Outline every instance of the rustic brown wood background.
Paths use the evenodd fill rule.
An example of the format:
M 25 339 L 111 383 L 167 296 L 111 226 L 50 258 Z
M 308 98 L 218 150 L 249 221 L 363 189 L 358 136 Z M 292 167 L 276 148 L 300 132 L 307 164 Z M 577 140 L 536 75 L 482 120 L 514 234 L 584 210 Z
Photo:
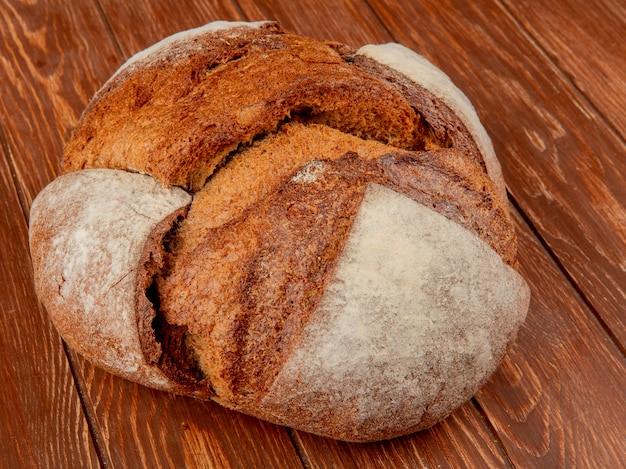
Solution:
M 0 9 L 0 240 L 0 468 L 173 467 L 381 468 L 398 467 L 582 467 L 609 468 L 626 467 L 626 49 L 626 6 L 621 0 L 438 0 L 420 1 L 398 0 L 169 0 L 1 0 Z M 87 101 L 126 58 L 163 37 L 216 19 L 237 20 L 275 19 L 287 28 L 321 39 L 332 39 L 354 45 L 395 41 L 416 49 L 444 70 L 471 99 L 494 142 L 504 170 L 519 235 L 521 267 L 534 292 L 530 312 L 513 349 L 494 377 L 472 400 L 438 426 L 415 435 L 376 444 L 346 444 L 268 424 L 214 405 L 145 389 L 102 372 L 67 349 L 34 296 L 27 243 L 29 205 L 39 190 L 58 174 L 61 148 Z

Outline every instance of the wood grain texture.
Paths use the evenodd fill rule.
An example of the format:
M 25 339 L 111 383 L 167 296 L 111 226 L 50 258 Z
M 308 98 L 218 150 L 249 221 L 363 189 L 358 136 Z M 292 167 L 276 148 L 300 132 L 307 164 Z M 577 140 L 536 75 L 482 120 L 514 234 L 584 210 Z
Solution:
M 11 151 L 10 158 L 28 209 L 32 200 L 42 187 L 58 174 L 62 146 L 90 97 L 119 64 L 119 59 L 96 10 L 90 2 L 74 2 L 63 0 L 43 0 L 35 2 L 16 1 L 0 2 L 0 74 L 3 86 L 0 95 L 0 114 Z
M 283 28 L 321 40 L 327 40 L 341 42 L 355 47 L 374 42 L 387 42 L 391 40 L 391 35 L 385 30 L 377 17 L 363 0 L 343 0 L 339 1 L 319 0 L 302 0 L 297 2 L 264 0 L 238 0 L 242 10 L 249 21 L 268 19 L 279 22 Z
M 493 425 L 514 465 L 527 468 L 566 467 L 622 467 L 626 450 L 626 378 L 626 360 L 572 287 L 562 278 L 562 273 L 521 220 L 517 218 L 517 228 L 520 235 L 520 249 L 524 256 L 521 272 L 532 284 L 534 293 L 529 315 L 519 334 L 515 345 L 498 371 L 476 397 Z
M 82 468 L 99 466 L 98 458 L 89 431 L 62 343 L 35 297 L 27 246 L 27 229 L 24 214 L 17 195 L 4 146 L 0 153 L 0 236 L 4 245 L 0 258 L 0 354 L 3 363 L 0 367 L 0 438 L 2 449 L 0 453 L 0 467 L 71 467 Z
M 504 468 L 511 467 L 508 459 L 494 439 L 493 435 L 486 429 L 485 423 L 470 401 L 442 422 L 429 429 L 413 435 L 387 441 L 363 444 L 354 444 L 329 440 L 301 432 L 296 432 L 296 440 L 309 467 L 313 469 L 345 469 L 373 468 L 378 469 L 399 468 L 470 467 Z
M 539 232 L 619 342 L 622 350 L 626 350 L 626 159 L 618 156 L 626 154 L 626 146 L 605 126 L 604 121 L 546 57 L 527 37 L 499 3 L 489 0 L 468 3 L 454 0 L 422 3 L 372 0 L 370 4 L 389 30 L 394 31 L 394 39 L 420 52 L 449 74 L 455 83 L 468 94 L 492 139 L 503 168 L 509 189 Z
M 96 368 L 76 354 L 72 354 L 74 364 L 83 380 L 83 385 L 86 389 L 85 404 L 91 411 L 109 467 L 119 468 L 136 467 L 163 468 L 249 468 L 253 467 L 294 468 L 301 467 L 301 462 L 286 429 L 224 408 L 212 402 L 205 402 L 152 390 L 113 376 Z
M 604 117 L 616 128 L 623 138 L 626 138 L 626 115 L 623 111 L 626 107 L 626 48 L 623 43 L 626 32 L 626 3 L 607 0 L 559 0 L 541 4 L 541 8 L 537 8 L 537 2 L 533 0 L 510 1 L 504 0 L 506 6 L 571 81 L 585 94 Z
M 225 1 L 203 1 L 199 2 L 189 0 L 157 2 L 142 0 L 135 2 L 130 2 L 122 0 L 101 0 L 102 8 L 114 37 L 121 50 L 124 60 L 164 38 L 177 32 L 197 27 L 216 20 L 239 21 L 243 19 L 236 3 L 231 0 Z

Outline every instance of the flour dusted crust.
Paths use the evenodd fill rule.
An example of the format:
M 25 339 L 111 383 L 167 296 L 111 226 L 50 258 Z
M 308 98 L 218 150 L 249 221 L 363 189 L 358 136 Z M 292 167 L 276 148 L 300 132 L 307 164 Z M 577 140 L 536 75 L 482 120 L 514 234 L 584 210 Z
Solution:
M 38 294 L 69 345 L 111 372 L 146 385 L 217 402 L 273 422 L 347 441 L 371 441 L 394 437 L 434 425 L 473 395 L 499 365 L 528 309 L 529 288 L 517 272 L 516 238 L 508 212 L 504 181 L 490 141 L 471 104 L 446 75 L 417 54 L 399 45 L 367 46 L 356 51 L 345 45 L 321 42 L 284 31 L 274 22 L 238 23 L 217 22 L 167 38 L 133 57 L 95 94 L 64 149 L 64 173 L 39 195 L 31 208 L 31 246 Z
M 236 35 L 237 28 L 258 28 L 268 24 L 268 21 L 250 22 L 243 22 L 215 21 L 199 27 L 184 31 L 179 32 L 165 38 L 151 46 L 131 56 L 116 72 L 107 82 L 103 87 L 103 89 L 121 73 L 131 73 L 138 68 L 144 67 L 150 64 L 154 64 L 160 60 L 165 60 L 172 55 L 172 51 L 178 49 L 188 49 L 190 41 L 198 39 L 207 34 L 223 31 L 230 31 Z M 197 50 L 201 50 L 200 43 Z
M 400 428 L 407 432 L 426 428 L 439 421 L 471 397 L 498 366 L 509 343 L 501 340 L 518 328 L 525 317 L 527 290 L 521 277 L 484 243 L 457 224 L 416 202 L 380 185 L 373 184 L 368 186 L 350 235 L 330 283 L 324 293 L 315 314 L 307 324 L 297 347 L 286 362 L 260 405 L 281 421 L 291 421 L 296 414 L 303 428 L 319 433 L 329 428 L 343 440 L 373 440 L 395 436 Z
M 176 384 L 166 379 L 158 368 L 149 366 L 145 362 L 137 333 L 135 307 L 135 292 L 136 274 L 144 244 L 153 229 L 172 214 L 186 207 L 191 201 L 190 195 L 179 189 L 165 189 L 152 177 L 112 170 L 97 169 L 72 173 L 56 179 L 39 194 L 32 205 L 29 236 L 37 290 L 54 323 L 69 345 L 101 367 L 127 378 L 158 389 L 173 390 L 177 388 Z

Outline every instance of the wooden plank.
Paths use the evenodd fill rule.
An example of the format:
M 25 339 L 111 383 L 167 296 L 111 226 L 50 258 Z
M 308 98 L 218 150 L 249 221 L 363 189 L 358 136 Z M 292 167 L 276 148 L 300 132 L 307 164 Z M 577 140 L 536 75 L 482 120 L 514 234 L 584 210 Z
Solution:
M 285 428 L 270 424 L 224 408 L 214 403 L 201 401 L 152 390 L 113 376 L 94 367 L 75 353 L 71 355 L 83 379 L 86 391 L 85 404 L 92 412 L 106 453 L 105 457 L 110 467 L 191 468 L 250 468 L 254 467 L 299 468 L 302 464 Z
M 626 2 L 613 0 L 597 0 L 592 3 L 584 0 L 563 0 L 547 2 L 541 2 L 534 0 L 503 0 L 506 6 L 567 76 L 592 102 L 606 119 L 615 127 L 622 137 L 626 139 L 626 115 L 623 110 L 626 106 L 626 48 L 623 41 L 626 36 Z
M 626 351 L 626 157 L 626 146 L 605 126 L 604 121 L 568 82 L 563 75 L 529 39 L 505 10 L 491 0 L 472 2 L 449 0 L 434 3 L 386 1 L 373 0 L 370 4 L 397 40 L 422 53 L 450 75 L 454 82 L 469 95 L 494 142 L 510 190 L 524 211 L 620 345 Z
M 2 85 L 0 96 L 0 112 L 11 152 L 9 156 L 27 209 L 38 191 L 58 174 L 60 158 L 63 144 L 88 100 L 100 85 L 119 64 L 119 59 L 96 10 L 91 2 L 73 2 L 66 0 L 44 0 L 35 3 L 12 0 L 0 3 L 0 81 Z
M 99 467 L 99 463 L 62 343 L 36 300 L 27 246 L 27 230 L 24 214 L 13 182 L 4 145 L 0 151 L 0 236 L 4 244 L 0 260 L 0 354 L 0 437 L 3 446 L 0 452 L 0 467 L 77 467 Z
M 294 433 L 303 455 L 312 469 L 366 468 L 404 468 L 409 469 L 443 467 L 483 467 L 496 468 L 511 467 L 508 460 L 493 440 L 493 436 L 486 428 L 484 423 L 471 402 L 464 405 L 445 420 L 430 429 L 408 436 L 387 441 L 363 444 L 354 444 L 329 440 L 301 432 Z
M 626 359 L 610 339 L 576 292 L 564 279 L 561 272 L 523 222 L 518 217 L 517 224 L 520 235 L 520 249 L 524 256 L 521 272 L 531 283 L 533 295 L 530 312 L 508 357 L 488 385 L 482 389 L 477 398 L 493 425 L 514 465 L 527 468 L 566 467 L 623 467 L 626 448 Z
M 68 2 L 52 0 L 33 3 L 10 1 L 0 3 L 0 117 L 3 131 L 2 175 L 5 179 L 1 191 L 8 208 L 1 213 L 11 223 L 2 222 L 2 236 L 13 248 L 2 257 L 3 292 L 1 296 L 3 316 L 3 363 L 15 370 L 8 376 L 0 375 L 7 384 L 3 391 L 12 393 L 1 403 L 10 405 L 13 418 L 0 425 L 7 433 L 0 456 L 1 467 L 96 467 L 100 465 L 62 343 L 37 301 L 32 285 L 25 218 L 34 197 L 43 186 L 58 174 L 62 144 L 89 97 L 95 91 L 97 82 L 108 74 L 107 63 L 118 63 L 113 48 L 107 49 L 106 35 L 98 36 L 98 15 L 84 3 L 73 5 Z M 82 56 L 95 53 L 96 45 L 101 57 L 94 67 L 80 70 L 75 66 Z M 92 41 L 83 41 L 82 30 L 92 31 Z M 13 196 L 17 190 L 7 182 L 12 179 L 16 182 L 19 199 Z M 24 454 L 29 458 L 18 462 Z
M 297 2 L 264 0 L 238 0 L 242 10 L 250 21 L 265 20 L 274 20 L 279 22 L 283 28 L 321 40 L 326 40 L 342 42 L 355 47 L 374 42 L 387 42 L 391 40 L 391 36 L 385 29 L 377 17 L 363 0 L 350 0 L 339 2 L 320 0 L 301 0 Z
M 188 0 L 156 2 L 143 0 L 135 2 L 130 2 L 119 0 L 102 0 L 101 4 L 109 25 L 120 47 L 124 59 L 166 37 L 180 31 L 197 27 L 212 21 L 221 20 L 236 21 L 242 19 L 238 6 L 232 0 L 221 2 L 197 2 Z

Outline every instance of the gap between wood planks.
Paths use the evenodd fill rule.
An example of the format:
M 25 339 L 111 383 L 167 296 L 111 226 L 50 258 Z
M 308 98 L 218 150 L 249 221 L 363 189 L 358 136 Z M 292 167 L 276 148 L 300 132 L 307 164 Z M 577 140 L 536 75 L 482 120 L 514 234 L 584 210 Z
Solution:
M 27 223 L 28 223 L 28 203 L 21 185 L 19 182 L 13 159 L 11 148 L 7 138 L 3 123 L 0 120 L 0 146 L 5 159 L 10 170 L 11 179 L 11 183 L 19 201 L 22 212 Z
M 601 110 L 594 102 L 576 83 L 571 76 L 557 64 L 547 50 L 542 46 L 540 42 L 522 23 L 502 0 L 496 0 L 497 2 L 519 29 L 526 38 L 537 50 L 553 67 L 563 80 L 571 89 L 575 91 L 579 98 L 598 116 L 600 121 L 609 132 L 622 144 L 626 147 L 626 136 L 623 136 L 612 123 L 610 119 Z M 528 221 L 524 212 L 524 220 Z M 531 225 L 536 235 L 535 227 Z M 559 268 L 563 267 L 559 261 Z M 543 246 L 543 238 L 540 238 Z M 571 282 L 571 276 L 567 276 Z M 567 274 L 565 270 L 562 271 Z M 599 321 L 603 324 L 605 322 Z
M 594 102 L 576 83 L 572 76 L 560 67 L 539 40 L 523 24 L 504 1 L 496 0 L 501 7 L 515 24 L 526 38 L 555 70 L 561 78 L 578 96 L 581 101 L 595 114 L 603 125 L 622 145 L 626 146 L 626 137 L 622 135 L 607 116 Z M 603 330 L 624 357 L 626 357 L 626 344 L 622 344 L 617 336 L 603 319 L 601 315 L 568 270 L 559 257 L 552 249 L 547 241 L 540 233 L 536 226 L 515 198 L 509 193 L 510 201 L 546 251 L 583 302 L 591 312 Z
M 79 397 L 81 409 L 85 417 L 90 435 L 93 441 L 93 445 L 102 468 L 106 469 L 114 466 L 111 461 L 109 455 L 106 451 L 107 445 L 100 431 L 100 428 L 95 417 L 90 409 L 96 409 L 92 403 L 89 407 L 87 403 L 91 400 L 89 395 L 84 388 L 80 385 L 81 380 L 77 373 L 79 367 L 75 360 L 71 350 L 62 338 L 63 350 L 68 361 L 70 370 L 76 391 Z
M 499 452 L 503 459 L 510 468 L 514 468 L 515 466 L 505 447 L 501 442 L 497 430 L 493 424 L 477 398 L 474 395 L 471 399 L 471 402 L 477 412 L 481 417 L 487 430 L 491 436 L 491 440 Z
M 93 0 L 97 11 L 111 40 L 114 49 L 119 60 L 121 64 L 125 62 L 128 58 L 124 56 L 121 46 L 115 34 L 108 17 L 107 16 L 104 8 L 100 0 Z
M 76 375 L 76 368 L 67 345 L 61 337 L 64 354 L 69 364 L 69 368 L 75 388 L 79 398 L 81 409 L 85 417 L 87 424 L 89 433 L 94 441 L 94 449 L 102 468 L 112 467 L 108 458 L 102 451 L 101 446 L 102 439 L 98 431 L 98 428 L 94 421 L 93 416 L 86 405 L 86 396 L 83 389 L 79 385 L 79 381 Z M 18 197 L 21 210 L 28 227 L 28 216 L 29 210 L 28 203 L 18 179 L 13 162 L 12 153 L 2 122 L 0 122 L 0 145 L 11 174 L 11 184 Z
M 532 221 L 523 210 L 513 195 L 509 193 L 509 200 L 512 206 L 520 215 L 529 228 L 532 233 L 571 286 L 579 297 L 581 301 L 589 310 L 611 342 L 620 352 L 625 359 L 626 357 L 626 347 L 623 346 L 615 335 L 602 318 L 593 304 L 575 280 L 570 274 L 554 251 L 550 247 L 546 240 L 540 233 Z

